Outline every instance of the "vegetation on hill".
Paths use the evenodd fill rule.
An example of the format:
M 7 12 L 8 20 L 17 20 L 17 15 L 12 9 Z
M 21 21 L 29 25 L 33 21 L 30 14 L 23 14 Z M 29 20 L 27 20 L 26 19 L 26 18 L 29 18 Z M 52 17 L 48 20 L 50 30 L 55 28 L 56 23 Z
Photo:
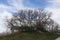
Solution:
M 51 13 L 50 12 L 46 12 L 43 10 L 38 10 L 40 9 L 34 10 L 29 10 L 31 9 L 27 10 L 21 10 L 18 12 L 13 14 L 13 17 L 10 19 L 6 19 L 8 29 L 9 27 L 11 31 L 13 34 L 14 30 L 18 30 L 19 32 L 22 31 L 41 31 L 46 32 L 44 31 L 52 32 L 56 33 L 58 30 L 59 25 L 55 22 L 53 22 L 55 21 L 51 19 Z
M 50 18 L 51 17 L 51 13 L 47 12 L 46 12 L 43 10 L 21 10 L 17 13 L 14 13 L 12 18 L 10 19 L 8 19 L 6 18 L 7 25 L 8 29 L 9 27 L 12 33 L 11 35 L 3 36 L 5 37 L 0 37 L 0 40 L 53 40 L 58 37 L 60 36 L 60 35 L 53 34 L 53 33 L 57 33 L 58 32 L 58 28 L 59 26 L 55 21 Z M 14 33 L 16 29 L 17 30 L 19 31 L 16 33 Z M 41 31 L 41 32 L 40 33 L 40 31 Z M 49 32 L 50 32 L 50 33 L 49 34 Z
M 20 32 L 16 33 L 2 37 L 0 37 L 0 40 L 53 40 L 60 36 L 60 35 L 53 34 L 49 33 L 44 33 L 32 32 Z

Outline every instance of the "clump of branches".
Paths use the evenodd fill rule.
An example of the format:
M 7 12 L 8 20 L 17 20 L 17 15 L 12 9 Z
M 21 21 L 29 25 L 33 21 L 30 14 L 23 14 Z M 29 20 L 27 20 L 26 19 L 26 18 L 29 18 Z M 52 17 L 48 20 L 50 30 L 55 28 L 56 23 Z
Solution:
M 33 10 L 29 9 L 27 10 L 21 10 L 18 12 L 13 14 L 13 17 L 11 19 L 7 20 L 8 26 L 9 28 L 10 26 L 10 30 L 13 32 L 15 31 L 13 30 L 24 31 L 47 31 L 47 27 L 50 26 L 48 27 L 53 26 L 54 22 L 50 17 L 51 17 L 51 12 L 46 12 L 43 10 L 38 10 L 40 9 L 36 10 Z

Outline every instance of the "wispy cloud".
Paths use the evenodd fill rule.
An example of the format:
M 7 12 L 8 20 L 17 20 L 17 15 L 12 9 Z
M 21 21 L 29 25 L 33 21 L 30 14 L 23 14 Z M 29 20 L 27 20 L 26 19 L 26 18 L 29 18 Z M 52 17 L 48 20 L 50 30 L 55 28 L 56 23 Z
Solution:
M 10 4 L 12 8 L 13 7 L 18 10 L 24 8 L 23 1 L 24 0 L 8 0 L 9 6 Z
M 11 16 L 10 12 L 8 12 L 10 8 L 10 7 L 3 4 L 0 4 L 0 33 L 6 31 L 6 27 L 4 21 L 4 20 L 7 15 L 9 18 L 11 17 L 10 14 Z
M 53 13 L 51 18 L 55 21 L 60 24 L 60 0 L 50 0 L 48 1 L 49 3 L 46 7 L 45 9 Z
M 0 4 L 0 34 L 2 32 L 6 32 L 7 29 L 4 22 L 5 17 L 8 16 L 8 18 L 11 18 L 12 14 L 11 12 L 15 12 L 19 10 L 20 9 L 24 8 L 23 4 L 23 0 L 7 0 L 7 1 L 9 5 L 5 5 L 4 3 Z

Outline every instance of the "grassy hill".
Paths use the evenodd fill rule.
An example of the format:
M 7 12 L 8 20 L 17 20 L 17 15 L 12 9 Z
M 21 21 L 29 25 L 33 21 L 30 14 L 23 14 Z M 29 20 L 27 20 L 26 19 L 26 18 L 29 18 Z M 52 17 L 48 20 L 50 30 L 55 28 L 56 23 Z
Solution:
M 2 37 L 0 37 L 0 40 L 53 40 L 58 37 L 59 37 L 59 35 L 48 33 L 44 33 L 32 32 L 20 32 L 16 33 Z

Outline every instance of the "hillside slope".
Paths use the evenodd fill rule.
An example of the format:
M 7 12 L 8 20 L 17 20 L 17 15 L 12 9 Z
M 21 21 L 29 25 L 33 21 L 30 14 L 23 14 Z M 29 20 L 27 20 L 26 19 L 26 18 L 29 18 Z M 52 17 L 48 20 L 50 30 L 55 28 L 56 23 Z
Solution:
M 19 33 L 20 32 L 16 33 L 2 37 L 0 37 L 0 40 L 53 40 L 58 37 L 59 37 L 59 35 L 48 33 L 43 33 L 31 32 L 21 32 Z

